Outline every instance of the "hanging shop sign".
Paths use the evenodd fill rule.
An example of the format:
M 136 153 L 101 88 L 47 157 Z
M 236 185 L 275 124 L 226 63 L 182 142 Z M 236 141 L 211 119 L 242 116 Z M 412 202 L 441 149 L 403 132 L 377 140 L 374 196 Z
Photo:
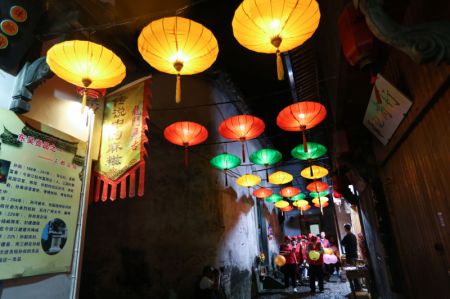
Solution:
M 363 123 L 376 137 L 380 142 L 386 145 L 412 105 L 412 102 L 384 78 L 380 75 L 378 75 L 371 94 Z
M 76 156 L 77 148 L 77 143 L 68 142 L 34 129 L 24 124 L 12 111 L 0 109 L 0 139 L 1 143 L 0 152 L 0 280 L 51 273 L 64 272 L 70 272 L 76 232 L 78 214 L 80 202 L 82 167 L 82 157 Z
M 94 177 L 95 182 L 94 201 L 98 202 L 99 200 L 106 201 L 108 198 L 113 201 L 117 198 L 117 189 L 120 184 L 120 198 L 134 197 L 136 193 L 136 179 L 138 182 L 137 193 L 140 197 L 144 195 L 145 161 L 146 152 L 144 145 L 147 141 L 145 133 L 147 129 L 146 120 L 148 116 L 149 98 L 151 94 L 150 89 L 150 80 L 148 79 L 136 84 L 131 84 L 127 87 L 107 96 L 104 114 L 102 136 L 99 160 L 95 166 Z M 137 171 L 139 176 L 136 178 Z M 129 187 L 127 188 L 128 181 Z

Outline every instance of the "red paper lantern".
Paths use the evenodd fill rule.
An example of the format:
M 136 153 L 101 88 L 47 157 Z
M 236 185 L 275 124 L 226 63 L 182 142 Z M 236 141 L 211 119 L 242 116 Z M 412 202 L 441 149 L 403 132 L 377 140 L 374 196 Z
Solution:
M 311 192 L 322 192 L 328 190 L 329 186 L 327 183 L 319 181 L 315 181 L 307 185 L 307 190 Z
M 244 142 L 247 140 L 253 139 L 257 137 L 262 134 L 265 128 L 264 122 L 260 119 L 256 117 L 249 115 L 238 115 L 229 118 L 223 121 L 220 125 L 218 130 L 222 137 L 229 139 L 238 141 L 242 142 L 242 152 L 243 162 L 245 162 L 245 155 Z
M 269 189 L 265 188 L 260 188 L 258 189 L 253 191 L 253 194 L 255 197 L 263 199 L 268 197 L 273 194 L 273 191 Z
M 284 208 L 280 208 L 281 211 L 284 212 L 288 212 L 293 210 L 294 209 L 293 206 L 290 205 Z
M 172 124 L 165 128 L 164 133 L 164 137 L 170 142 L 177 145 L 185 147 L 185 166 L 188 167 L 188 147 L 196 145 L 201 143 L 205 141 L 208 136 L 208 132 L 205 127 L 197 123 L 193 122 L 185 121 L 180 122 L 176 122 Z
M 327 113 L 325 107 L 321 104 L 317 102 L 306 101 L 302 102 L 296 103 L 285 108 L 278 114 L 277 119 L 277 125 L 282 129 L 288 131 L 297 131 L 302 132 L 303 137 L 303 141 L 304 151 L 308 153 L 305 131 L 312 128 L 316 126 L 323 121 Z
M 298 195 L 301 191 L 299 188 L 293 187 L 286 187 L 282 189 L 281 189 L 279 193 L 281 196 L 290 198 L 291 197 Z
M 322 203 L 320 206 L 320 203 L 316 203 L 313 205 L 317 208 L 324 208 L 328 206 L 330 204 L 327 202 Z
M 301 215 L 303 215 L 303 211 L 306 211 L 312 208 L 311 207 L 309 204 L 305 206 L 298 207 L 298 211 L 299 210 L 301 211 Z

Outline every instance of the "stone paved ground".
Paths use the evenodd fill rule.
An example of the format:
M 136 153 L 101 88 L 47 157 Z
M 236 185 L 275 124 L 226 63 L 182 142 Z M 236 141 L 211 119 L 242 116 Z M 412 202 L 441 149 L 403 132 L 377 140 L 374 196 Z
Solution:
M 322 293 L 317 293 L 313 295 L 310 292 L 309 286 L 304 286 L 300 287 L 300 290 L 297 294 L 292 291 L 277 290 L 267 291 L 267 293 L 258 295 L 256 298 L 261 299 L 289 299 L 304 298 L 327 299 L 353 298 L 350 289 L 348 282 L 341 282 L 339 278 L 335 276 L 331 276 L 330 282 L 325 282 L 325 291 Z M 359 291 L 356 298 L 370 298 L 368 295 Z

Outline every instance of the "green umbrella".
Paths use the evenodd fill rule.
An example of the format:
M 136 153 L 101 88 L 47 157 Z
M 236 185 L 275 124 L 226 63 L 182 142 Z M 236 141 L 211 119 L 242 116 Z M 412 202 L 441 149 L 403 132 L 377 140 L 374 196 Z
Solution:
M 267 201 L 273 203 L 277 202 L 283 199 L 283 197 L 275 193 L 270 196 L 264 199 Z
M 266 180 L 268 180 L 268 177 L 267 166 L 275 164 L 281 160 L 282 156 L 281 152 L 278 151 L 274 149 L 267 148 L 263 148 L 255 152 L 250 155 L 250 161 L 255 164 L 260 165 L 262 165 L 266 167 Z
M 302 200 L 302 199 L 306 198 L 306 195 L 302 193 L 299 193 L 299 194 L 290 198 L 288 198 L 289 200 L 294 201 Z
M 223 170 L 225 174 L 225 180 L 226 186 L 228 186 L 227 175 L 227 170 L 233 169 L 241 164 L 241 162 L 240 158 L 234 155 L 226 153 L 224 153 L 216 156 L 210 160 L 210 164 L 215 168 L 221 170 Z
M 309 196 L 313 198 L 319 197 L 323 197 L 329 194 L 329 191 L 323 191 L 321 192 L 311 192 L 310 191 Z
M 308 151 L 306 153 L 304 150 L 303 144 L 297 146 L 291 151 L 291 155 L 295 158 L 301 160 L 311 160 L 316 159 L 324 155 L 327 151 L 326 147 L 320 144 L 311 142 L 307 142 Z

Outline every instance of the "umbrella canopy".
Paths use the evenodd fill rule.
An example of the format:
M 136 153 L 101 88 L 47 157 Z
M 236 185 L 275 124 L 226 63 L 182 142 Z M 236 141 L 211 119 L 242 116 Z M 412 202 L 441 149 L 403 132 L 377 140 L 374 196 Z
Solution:
M 311 166 L 306 168 L 301 171 L 301 176 L 307 179 L 319 179 L 327 175 L 328 174 L 328 170 L 327 169 L 320 166 L 314 165 Z
M 278 150 L 267 148 L 266 148 L 258 150 L 250 155 L 250 161 L 255 164 L 260 165 L 269 166 L 267 165 L 272 165 L 278 162 L 282 159 L 282 155 L 281 152 L 277 151 Z
M 265 188 L 260 188 L 253 191 L 253 195 L 258 198 L 262 198 L 263 199 L 268 197 L 272 195 L 273 193 L 273 191 L 269 189 Z
M 288 212 L 293 210 L 294 209 L 293 206 L 287 205 L 289 206 L 283 207 L 285 208 L 281 208 L 279 209 L 283 212 Z
M 298 188 L 294 187 L 286 187 L 282 189 L 281 189 L 279 193 L 281 196 L 285 197 L 290 198 L 299 194 L 302 191 Z
M 316 197 L 323 197 L 329 194 L 329 192 L 327 189 L 326 191 L 316 192 L 311 192 L 310 191 L 309 196 L 313 198 Z
M 329 186 L 327 183 L 319 181 L 314 181 L 306 186 L 306 189 L 312 192 L 320 192 L 328 190 Z
M 311 142 L 307 142 L 307 146 L 308 150 L 306 153 L 303 145 L 299 145 L 292 149 L 291 154 L 294 158 L 301 160 L 309 160 L 316 159 L 324 155 L 327 151 L 326 147 L 320 144 Z
M 275 204 L 276 207 L 279 208 L 287 208 L 285 207 L 289 206 L 289 202 L 282 200 L 278 201 Z
M 301 200 L 306 198 L 306 195 L 302 193 L 300 193 L 290 198 L 287 198 L 292 201 L 296 201 Z
M 313 198 L 312 201 L 313 204 L 318 204 L 322 203 L 323 204 L 329 201 L 330 200 L 326 197 L 320 197 L 320 202 L 318 197 L 315 198 Z
M 293 176 L 290 174 L 286 172 L 280 171 L 276 171 L 278 172 L 272 173 L 269 177 L 269 181 L 270 183 L 280 185 L 288 183 L 292 181 L 293 180 Z
M 304 200 L 300 200 L 296 201 L 292 204 L 295 206 L 301 208 L 299 207 L 303 207 L 309 205 L 308 201 Z
M 234 155 L 228 153 L 224 153 L 216 156 L 210 160 L 210 164 L 215 168 L 219 169 L 220 170 L 227 170 L 232 169 L 240 165 L 242 163 L 241 162 L 240 158 Z
M 237 184 L 244 187 L 251 187 L 256 185 L 260 183 L 261 182 L 261 178 L 259 176 L 251 174 L 247 174 L 240 176 L 236 181 Z
M 283 199 L 283 197 L 275 193 L 273 194 L 268 197 L 264 199 L 268 202 L 274 203 L 279 201 Z

